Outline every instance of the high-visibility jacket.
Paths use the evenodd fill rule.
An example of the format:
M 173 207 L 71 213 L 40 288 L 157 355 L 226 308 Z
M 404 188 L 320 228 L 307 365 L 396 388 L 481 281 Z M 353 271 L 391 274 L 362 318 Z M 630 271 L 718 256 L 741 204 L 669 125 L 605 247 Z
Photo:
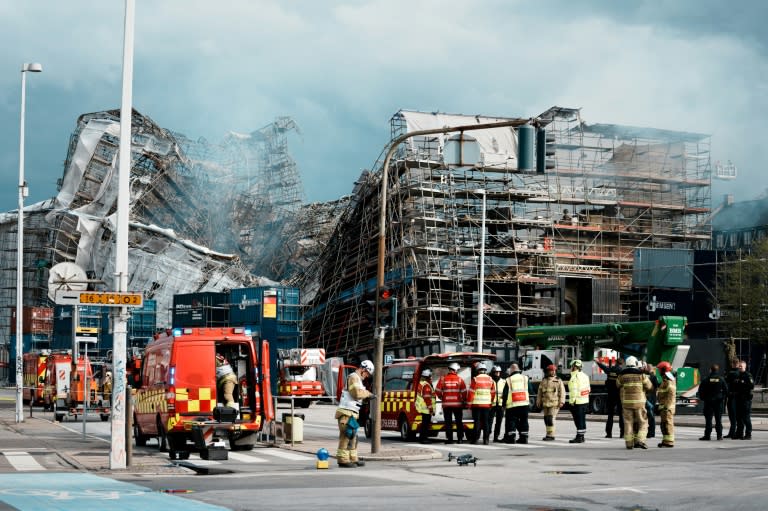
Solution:
M 493 401 L 493 406 L 503 406 L 504 404 L 503 399 L 503 395 L 507 385 L 506 379 L 500 378 L 495 381 L 495 397 Z
M 657 390 L 657 401 L 660 411 L 671 411 L 674 415 L 676 403 L 676 385 L 675 381 L 663 378 L 663 381 Z
M 419 383 L 416 392 L 415 407 L 417 412 L 421 414 L 430 414 L 434 412 L 435 408 L 433 396 L 434 391 L 431 382 L 424 378 L 422 378 Z
M 569 403 L 572 405 L 589 404 L 589 396 L 591 389 L 589 378 L 586 374 L 581 371 L 572 371 L 570 377 L 568 384 L 569 388 Z
M 466 404 L 467 390 L 466 385 L 463 379 L 456 372 L 450 372 L 439 379 L 435 392 L 441 400 L 443 408 L 453 408 L 462 407 Z
M 516 372 L 507 378 L 507 385 L 508 387 L 506 403 L 505 404 L 506 408 L 525 406 L 529 406 L 530 398 L 528 390 L 529 384 L 529 380 L 527 376 L 519 372 Z
M 622 408 L 627 409 L 641 409 L 645 407 L 646 399 L 646 393 L 654 387 L 647 375 L 634 368 L 625 368 L 622 372 L 617 380 L 617 385 L 619 389 Z
M 473 378 L 470 386 L 469 397 L 469 402 L 473 408 L 490 408 L 495 398 L 496 389 L 495 384 L 491 377 L 489 375 L 480 373 Z

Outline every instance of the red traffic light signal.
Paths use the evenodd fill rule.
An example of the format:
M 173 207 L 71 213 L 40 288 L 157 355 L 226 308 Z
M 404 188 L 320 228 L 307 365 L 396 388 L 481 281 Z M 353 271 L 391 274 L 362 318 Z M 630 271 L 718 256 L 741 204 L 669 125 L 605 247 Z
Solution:
M 382 289 L 380 292 L 380 300 L 382 300 L 382 301 L 391 299 L 393 296 L 392 290 L 388 289 Z

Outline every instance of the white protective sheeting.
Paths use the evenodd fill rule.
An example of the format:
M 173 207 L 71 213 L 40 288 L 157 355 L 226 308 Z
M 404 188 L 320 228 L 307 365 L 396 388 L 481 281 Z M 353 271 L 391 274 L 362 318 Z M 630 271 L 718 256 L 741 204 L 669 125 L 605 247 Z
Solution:
M 476 139 L 480 149 L 480 161 L 478 166 L 493 168 L 501 170 L 517 170 L 517 135 L 513 127 L 504 127 L 466 132 L 467 135 Z M 459 126 L 507 121 L 511 119 L 488 117 L 419 112 L 400 110 L 399 113 L 405 121 L 408 132 Z M 442 154 L 445 140 L 456 133 L 433 135 L 439 140 L 440 153 Z M 410 139 L 405 142 L 415 152 L 417 143 L 414 139 Z

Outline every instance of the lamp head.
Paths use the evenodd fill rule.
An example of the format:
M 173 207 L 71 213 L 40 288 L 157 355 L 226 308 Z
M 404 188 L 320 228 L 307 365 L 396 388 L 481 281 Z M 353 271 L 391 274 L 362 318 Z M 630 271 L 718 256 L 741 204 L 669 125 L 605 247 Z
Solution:
M 42 65 L 39 63 L 25 63 L 22 68 L 22 72 L 42 72 Z

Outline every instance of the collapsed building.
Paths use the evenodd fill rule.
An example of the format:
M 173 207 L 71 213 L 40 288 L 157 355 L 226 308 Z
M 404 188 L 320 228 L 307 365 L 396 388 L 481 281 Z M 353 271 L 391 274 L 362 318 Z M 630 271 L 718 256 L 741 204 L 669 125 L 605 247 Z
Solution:
M 374 341 L 369 302 L 375 298 L 382 176 L 387 176 L 385 286 L 395 293 L 397 325 L 387 331 L 385 353 L 399 357 L 470 347 L 481 337 L 484 347 L 508 361 L 517 325 L 568 324 L 632 320 L 639 294 L 633 291 L 633 271 L 648 270 L 640 253 L 661 249 L 670 253 L 708 247 L 711 234 L 711 184 L 710 137 L 704 134 L 583 122 L 580 109 L 553 107 L 530 121 L 543 130 L 539 149 L 552 157 L 541 169 L 529 169 L 519 163 L 519 130 L 508 127 L 466 132 L 478 142 L 480 155 L 476 164 L 454 167 L 446 164 L 447 141 L 454 133 L 414 136 L 400 144 L 389 168 L 383 170 L 381 158 L 372 171 L 363 173 L 324 253 L 305 274 L 304 297 L 308 302 L 304 324 L 306 345 L 337 354 L 372 354 Z M 391 118 L 391 139 L 420 130 L 506 121 L 502 118 L 440 114 L 401 110 Z
M 292 119 L 283 116 L 261 129 L 248 134 L 229 133 L 221 143 L 214 144 L 202 139 L 193 140 L 158 126 L 150 118 L 134 111 L 132 118 L 130 194 L 129 271 L 128 289 L 156 302 L 159 327 L 169 327 L 173 294 L 213 291 L 274 284 L 302 270 L 323 246 L 322 238 L 333 228 L 333 213 L 339 206 L 304 205 L 303 187 L 295 164 L 288 151 L 287 134 L 298 129 Z M 49 296 L 49 269 L 60 262 L 72 262 L 84 269 L 95 290 L 113 289 L 117 184 L 117 158 L 120 123 L 118 110 L 80 115 L 70 141 L 62 177 L 58 181 L 58 194 L 53 198 L 24 208 L 23 301 L 25 307 L 53 306 Z M 0 380 L 7 380 L 8 356 L 12 310 L 16 302 L 17 211 L 0 214 L 0 370 Z

